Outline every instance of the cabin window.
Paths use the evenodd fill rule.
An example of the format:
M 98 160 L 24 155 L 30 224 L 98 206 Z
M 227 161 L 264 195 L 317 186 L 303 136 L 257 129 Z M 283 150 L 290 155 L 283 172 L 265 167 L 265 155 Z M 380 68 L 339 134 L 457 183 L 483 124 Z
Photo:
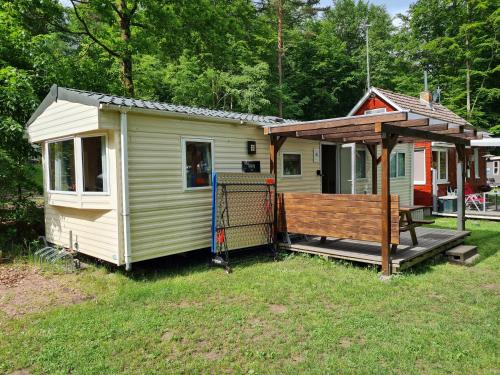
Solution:
M 301 176 L 302 165 L 301 164 L 301 153 L 292 153 L 286 152 L 288 153 L 283 153 L 283 176 Z
M 500 173 L 500 162 L 498 161 L 494 161 L 493 164 L 493 174 L 495 175 L 499 175 Z
M 425 185 L 426 183 L 426 174 L 425 153 L 425 149 L 415 149 L 414 152 L 414 184 L 419 185 Z
M 406 158 L 405 153 L 401 152 L 396 152 L 391 154 L 390 159 L 390 177 L 393 178 L 400 177 L 404 177 L 405 175 L 405 160 Z
M 364 150 L 356 150 L 356 178 L 363 179 L 361 178 L 366 178 L 366 151 Z
M 65 192 L 76 192 L 75 164 L 75 154 L 74 139 L 69 139 L 60 141 L 48 143 L 49 184 L 49 190 Z
M 432 162 L 432 168 L 437 171 L 438 182 L 448 182 L 448 152 L 445 150 L 441 150 L 439 151 L 433 151 L 432 154 L 433 159 Z
M 184 174 L 184 181 L 186 189 L 204 188 L 212 185 L 211 176 L 213 168 L 213 141 L 211 140 L 185 139 L 183 144 L 184 150 L 183 154 Z
M 385 107 L 383 108 L 379 108 L 367 110 L 364 111 L 365 116 L 366 115 L 375 114 L 386 113 L 386 109 Z
M 86 137 L 81 139 L 83 170 L 83 192 L 107 192 L 108 190 L 107 172 L 106 168 L 107 164 L 106 149 L 106 139 L 103 135 L 96 137 Z

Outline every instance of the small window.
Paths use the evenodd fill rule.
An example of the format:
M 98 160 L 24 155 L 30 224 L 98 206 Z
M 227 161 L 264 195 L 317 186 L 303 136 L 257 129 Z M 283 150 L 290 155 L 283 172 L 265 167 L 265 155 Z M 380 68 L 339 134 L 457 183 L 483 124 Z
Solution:
M 107 172 L 106 168 L 107 164 L 106 157 L 106 141 L 104 136 L 100 136 L 98 137 L 88 137 L 82 138 L 83 178 L 84 192 L 108 192 Z
M 433 151 L 432 153 L 433 159 L 432 164 L 432 168 L 436 170 L 437 172 L 438 180 L 441 182 L 447 182 L 448 178 L 448 152 L 445 150 L 442 150 L 438 151 Z
M 201 140 L 184 140 L 184 155 L 185 187 L 189 189 L 208 187 L 212 185 L 211 176 L 212 172 L 213 160 L 212 152 L 213 144 L 210 140 L 205 141 Z
M 390 177 L 393 178 L 400 177 L 404 177 L 405 175 L 405 153 L 399 152 L 397 152 L 390 155 Z
M 366 151 L 364 150 L 356 150 L 356 178 L 366 178 Z
M 48 144 L 49 183 L 49 190 L 55 191 L 72 192 L 76 192 L 75 166 L 74 139 L 64 140 L 65 141 L 52 142 Z
M 500 173 L 500 162 L 498 161 L 494 161 L 493 164 L 493 174 L 495 175 L 499 175 Z
M 301 154 L 299 153 L 283 153 L 283 176 L 301 176 Z
M 414 184 L 419 185 L 425 185 L 426 181 L 426 176 L 425 153 L 425 149 L 415 149 L 414 154 Z
M 377 108 L 375 109 L 365 110 L 364 114 L 366 115 L 373 114 L 382 113 L 386 113 L 386 108 Z

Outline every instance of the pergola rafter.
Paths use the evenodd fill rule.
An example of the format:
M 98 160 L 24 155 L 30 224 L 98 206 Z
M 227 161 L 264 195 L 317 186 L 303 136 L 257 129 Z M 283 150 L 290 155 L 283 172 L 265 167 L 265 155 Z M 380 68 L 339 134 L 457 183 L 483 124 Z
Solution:
M 455 145 L 458 157 L 457 169 L 458 201 L 457 230 L 464 230 L 465 217 L 464 212 L 464 182 L 465 172 L 464 163 L 465 147 L 470 145 L 470 140 L 478 138 L 476 130 L 468 126 L 450 126 L 446 123 L 430 124 L 429 118 L 409 119 L 408 112 L 390 112 L 381 114 L 355 116 L 270 126 L 264 129 L 265 135 L 270 135 L 271 141 L 270 151 L 271 171 L 277 180 L 277 154 L 280 148 L 288 137 L 321 140 L 338 143 L 354 143 L 365 144 L 371 156 L 372 164 L 372 193 L 377 195 L 377 165 L 381 164 L 382 171 L 381 175 L 382 243 L 382 272 L 387 275 L 391 273 L 390 264 L 391 233 L 390 216 L 391 207 L 390 190 L 390 153 L 398 142 L 404 142 L 408 143 L 423 140 L 450 143 Z M 381 145 L 381 155 L 377 156 L 377 145 Z M 277 211 L 275 211 L 275 221 L 277 218 Z

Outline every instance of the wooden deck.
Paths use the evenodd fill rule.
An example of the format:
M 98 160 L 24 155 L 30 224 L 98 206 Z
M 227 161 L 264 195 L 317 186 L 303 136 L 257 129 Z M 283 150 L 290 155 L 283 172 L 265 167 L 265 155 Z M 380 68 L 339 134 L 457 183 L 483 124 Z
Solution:
M 448 230 L 424 227 L 417 227 L 416 231 L 419 244 L 413 247 L 410 235 L 408 232 L 401 233 L 400 240 L 400 244 L 396 253 L 391 255 L 391 260 L 393 271 L 399 271 L 403 270 L 460 244 L 463 243 L 465 237 L 469 235 L 469 232 L 465 231 Z M 381 250 L 381 244 L 363 241 L 329 238 L 324 243 L 320 243 L 320 237 L 310 237 L 308 240 L 292 241 L 291 245 L 282 243 L 281 248 L 293 251 L 315 254 L 334 258 L 379 265 L 382 263 Z

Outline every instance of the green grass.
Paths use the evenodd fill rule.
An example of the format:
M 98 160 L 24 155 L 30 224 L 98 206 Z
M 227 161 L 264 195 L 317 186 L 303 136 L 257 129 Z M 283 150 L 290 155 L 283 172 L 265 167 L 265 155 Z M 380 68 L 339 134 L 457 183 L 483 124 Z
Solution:
M 95 297 L 91 300 L 67 307 L 60 307 L 14 319 L 0 314 L 0 373 L 26 368 L 33 373 L 64 374 L 112 374 L 219 373 L 266 374 L 270 373 L 415 374 L 490 374 L 499 372 L 499 271 L 500 223 L 468 221 L 466 228 L 473 231 L 466 243 L 478 245 L 482 260 L 471 268 L 451 265 L 443 261 L 432 261 L 385 282 L 379 281 L 377 270 L 308 256 L 287 256 L 277 263 L 262 257 L 242 258 L 230 276 L 219 269 L 210 269 L 202 262 L 179 266 L 162 266 L 163 272 L 154 272 L 151 267 L 130 277 L 120 272 L 111 272 L 103 267 L 92 267 L 76 275 L 57 276 Z M 455 228 L 454 219 L 437 219 L 435 226 Z

